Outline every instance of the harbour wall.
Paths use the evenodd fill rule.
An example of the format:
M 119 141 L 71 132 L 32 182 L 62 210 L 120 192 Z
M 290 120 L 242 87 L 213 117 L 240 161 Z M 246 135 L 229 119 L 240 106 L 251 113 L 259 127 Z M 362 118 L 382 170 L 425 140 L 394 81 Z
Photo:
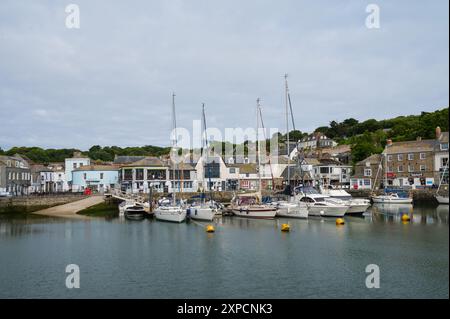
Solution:
M 437 203 L 435 198 L 436 190 L 437 189 L 418 189 L 414 190 L 410 190 L 410 192 L 412 192 L 414 202 L 435 202 Z M 356 190 L 353 189 L 348 191 L 353 197 L 358 198 L 369 198 L 372 192 L 371 190 Z M 443 188 L 440 192 L 440 194 L 448 194 L 448 188 Z M 383 192 L 379 190 L 375 192 L 378 195 L 382 193 Z
M 37 195 L 14 197 L 4 198 L 0 198 L 0 213 L 28 213 L 51 207 L 65 204 L 80 200 L 87 197 L 85 195 L 79 194 L 67 193 L 62 194 L 54 195 Z

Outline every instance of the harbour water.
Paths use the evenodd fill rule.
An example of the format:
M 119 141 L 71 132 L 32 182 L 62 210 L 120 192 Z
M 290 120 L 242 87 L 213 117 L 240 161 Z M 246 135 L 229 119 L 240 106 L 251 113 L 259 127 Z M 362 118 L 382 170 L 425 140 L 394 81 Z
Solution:
M 345 217 L 346 225 L 336 226 L 335 219 L 311 218 L 307 220 L 282 219 L 268 220 L 253 220 L 234 217 L 224 217 L 217 220 L 215 233 L 206 234 L 201 223 L 171 224 L 152 220 L 128 221 L 119 218 L 107 220 L 81 221 L 47 218 L 20 218 L 0 217 L 0 298 L 317 298 L 449 298 L 449 206 L 396 206 L 374 206 L 364 217 Z M 68 264 L 77 264 L 80 269 L 80 289 L 67 289 L 65 283 L 67 274 L 65 270 Z M 380 289 L 366 288 L 366 267 L 371 263 L 380 267 Z M 412 214 L 411 223 L 401 222 L 401 213 Z M 290 233 L 280 232 L 281 224 L 288 222 L 291 227 Z

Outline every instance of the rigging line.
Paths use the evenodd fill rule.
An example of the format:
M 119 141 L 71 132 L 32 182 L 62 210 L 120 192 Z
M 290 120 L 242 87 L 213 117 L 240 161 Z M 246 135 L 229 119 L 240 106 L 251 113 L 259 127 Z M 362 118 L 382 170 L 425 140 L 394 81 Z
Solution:
M 265 140 L 267 141 L 267 139 L 265 127 L 262 115 L 262 111 L 260 106 L 259 108 L 259 112 L 261 124 L 263 131 L 263 135 Z M 274 178 L 274 177 L 271 164 L 271 158 L 269 154 L 269 165 L 272 181 L 272 185 L 273 189 L 275 187 Z
M 291 100 L 290 93 L 288 93 L 288 99 L 290 110 L 291 118 L 294 132 L 295 131 L 296 131 L 295 125 L 293 112 Z

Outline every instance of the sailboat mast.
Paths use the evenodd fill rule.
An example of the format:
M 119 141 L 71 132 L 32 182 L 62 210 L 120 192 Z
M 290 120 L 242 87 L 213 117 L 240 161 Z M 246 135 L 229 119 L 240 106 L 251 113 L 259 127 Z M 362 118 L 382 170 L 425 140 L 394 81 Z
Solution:
M 257 155 L 256 153 L 257 159 L 258 173 L 259 187 L 259 191 L 261 195 L 262 193 L 262 185 L 261 180 L 262 182 L 260 168 L 260 150 L 259 131 L 259 115 L 261 106 L 260 105 L 260 100 L 258 97 L 257 101 L 256 118 L 256 127 Z
M 173 93 L 172 96 L 172 121 L 174 136 L 172 142 L 173 151 L 178 153 L 177 144 L 176 118 L 175 111 L 175 93 Z M 176 205 L 176 161 L 173 161 L 173 205 Z
M 385 168 L 384 181 L 385 179 L 384 188 L 385 189 L 386 189 L 388 181 L 388 175 L 387 158 L 387 147 L 388 147 L 386 144 L 385 149 L 385 157 L 384 155 Z
M 205 155 L 205 162 L 207 169 L 208 175 L 208 179 L 210 196 L 210 200 L 214 199 L 213 198 L 212 194 L 212 190 L 211 185 L 212 187 L 211 176 L 211 172 L 209 160 L 208 155 L 209 150 L 208 147 L 207 127 L 206 123 L 205 104 L 204 102 L 202 105 L 202 112 L 204 131 L 204 138 L 206 150 Z
M 287 173 L 288 177 L 288 181 L 287 181 L 290 188 L 290 154 L 289 150 L 290 148 L 289 141 L 290 143 L 289 128 L 289 91 L 287 77 L 288 79 L 288 74 L 285 74 L 285 110 L 286 130 L 287 130 L 286 135 L 286 151 L 288 158 L 288 169 Z

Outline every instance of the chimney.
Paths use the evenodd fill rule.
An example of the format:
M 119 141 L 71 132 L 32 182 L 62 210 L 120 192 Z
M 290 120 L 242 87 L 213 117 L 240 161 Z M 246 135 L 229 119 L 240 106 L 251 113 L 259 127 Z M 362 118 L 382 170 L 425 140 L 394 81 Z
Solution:
M 420 136 L 419 135 L 416 139 L 418 142 L 422 141 L 422 137 Z
M 388 139 L 387 142 L 387 146 L 391 146 L 393 143 L 391 139 Z
M 435 131 L 436 137 L 436 139 L 440 139 L 441 135 L 441 128 L 438 126 L 437 126 Z

